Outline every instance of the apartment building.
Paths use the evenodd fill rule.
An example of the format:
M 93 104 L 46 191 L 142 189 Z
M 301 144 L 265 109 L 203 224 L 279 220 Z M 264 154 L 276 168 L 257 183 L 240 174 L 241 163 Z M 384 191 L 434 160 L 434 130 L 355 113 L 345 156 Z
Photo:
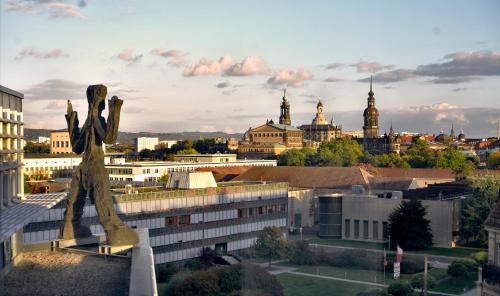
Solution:
M 51 131 L 50 136 L 50 153 L 53 154 L 66 154 L 73 153 L 71 144 L 69 134 L 67 130 L 62 130 L 58 131 Z
M 155 148 L 159 143 L 159 138 L 155 137 L 139 137 L 135 139 L 135 146 L 136 152 L 141 152 L 141 151 L 146 149 L 150 150 L 154 150 Z

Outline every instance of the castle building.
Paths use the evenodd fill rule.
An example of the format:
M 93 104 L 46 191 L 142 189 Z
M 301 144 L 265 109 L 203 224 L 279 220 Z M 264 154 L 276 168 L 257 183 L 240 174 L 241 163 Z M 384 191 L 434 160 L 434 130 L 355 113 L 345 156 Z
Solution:
M 395 153 L 399 154 L 400 150 L 401 140 L 400 136 L 395 133 L 391 124 L 390 132 L 388 136 L 386 133 L 383 137 L 379 137 L 379 124 L 378 126 L 379 113 L 375 105 L 375 100 L 374 93 L 372 89 L 372 79 L 370 79 L 370 90 L 368 94 L 369 96 L 367 100 L 367 107 L 364 111 L 363 116 L 364 116 L 363 135 L 363 144 L 364 150 L 374 154 Z
M 304 139 L 307 145 L 313 147 L 318 147 L 321 142 L 326 141 L 331 141 L 336 138 L 340 137 L 342 132 L 341 126 L 337 126 L 333 118 L 333 116 L 329 123 L 323 113 L 324 108 L 320 99 L 317 105 L 317 111 L 316 115 L 311 124 L 303 125 L 298 128 L 304 131 Z
M 279 124 L 275 124 L 273 120 L 267 120 L 266 123 L 255 128 L 250 128 L 245 134 L 242 141 L 239 143 L 238 154 L 241 158 L 265 158 L 277 156 L 286 151 L 295 148 L 299 149 L 303 147 L 303 138 L 304 132 L 300 129 L 291 126 L 290 108 L 290 104 L 286 96 L 286 92 L 285 90 L 280 108 L 280 115 Z

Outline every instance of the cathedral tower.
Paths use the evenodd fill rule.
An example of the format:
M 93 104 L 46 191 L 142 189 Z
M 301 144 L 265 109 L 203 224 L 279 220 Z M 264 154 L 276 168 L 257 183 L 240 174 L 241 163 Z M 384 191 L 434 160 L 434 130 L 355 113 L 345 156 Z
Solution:
M 363 114 L 364 118 L 364 127 L 363 125 L 364 138 L 378 138 L 379 134 L 378 118 L 379 114 L 375 106 L 375 102 L 374 93 L 372 90 L 372 78 L 370 78 L 370 90 L 368 94 L 369 96 L 367 100 L 368 101 L 368 105 Z
M 279 123 L 282 124 L 287 125 L 291 125 L 290 110 L 290 105 L 288 100 L 286 97 L 286 89 L 284 89 L 284 93 L 282 99 L 282 101 L 280 109 L 281 110 L 280 114 Z

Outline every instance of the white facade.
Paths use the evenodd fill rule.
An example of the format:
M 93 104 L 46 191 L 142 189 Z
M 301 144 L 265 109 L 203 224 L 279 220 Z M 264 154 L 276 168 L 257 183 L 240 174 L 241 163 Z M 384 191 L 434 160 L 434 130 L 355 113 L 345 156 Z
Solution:
M 233 162 L 237 161 L 237 154 L 225 154 L 218 153 L 214 154 L 195 154 L 175 155 L 173 159 L 177 162 L 197 163 L 201 163 L 205 162 L 209 163 L 224 162 Z
M 160 140 L 156 137 L 139 137 L 135 139 L 135 148 L 137 152 L 140 152 L 145 149 L 154 150 L 157 145 L 158 145 L 159 141 Z
M 0 166 L 0 210 L 11 205 L 13 198 L 23 199 L 23 184 L 22 164 L 24 143 L 23 136 L 23 123 L 22 100 L 24 96 L 17 92 L 4 87 L 0 85 L 0 155 L 1 159 Z
M 287 200 L 288 188 L 287 183 L 247 184 L 240 183 L 238 184 L 223 184 L 219 187 L 213 188 L 171 190 L 119 195 L 115 196 L 115 208 L 125 223 L 133 228 L 148 228 L 151 247 L 153 248 L 155 265 L 192 258 L 200 256 L 203 247 L 210 247 L 219 251 L 228 252 L 251 247 L 260 231 L 267 226 L 287 227 Z M 59 232 L 58 226 L 64 215 L 64 201 L 49 210 L 24 228 L 23 241 L 28 244 L 47 242 L 58 238 Z M 97 214 L 94 205 L 87 203 L 84 208 L 83 223 L 89 227 L 94 235 L 103 235 L 103 230 L 95 218 Z
M 178 140 L 163 140 L 159 141 L 159 142 L 158 146 L 162 145 L 166 148 L 171 148 L 173 145 L 178 143 L 180 141 Z
M 110 164 L 106 165 L 109 174 L 110 180 L 121 181 L 137 181 L 141 182 L 150 181 L 158 181 L 163 175 L 175 172 L 187 172 L 194 171 L 199 168 L 233 167 L 238 166 L 277 166 L 277 160 L 239 160 L 232 162 L 202 163 L 181 163 L 164 161 L 152 162 L 134 162 L 122 164 Z
M 25 175 L 30 176 L 42 175 L 49 178 L 56 177 L 67 177 L 71 176 L 74 170 L 82 162 L 82 156 L 74 154 L 62 154 L 54 155 L 42 154 L 30 155 L 28 153 L 24 159 L 24 164 L 23 171 Z M 105 164 L 110 164 L 110 156 L 105 156 Z

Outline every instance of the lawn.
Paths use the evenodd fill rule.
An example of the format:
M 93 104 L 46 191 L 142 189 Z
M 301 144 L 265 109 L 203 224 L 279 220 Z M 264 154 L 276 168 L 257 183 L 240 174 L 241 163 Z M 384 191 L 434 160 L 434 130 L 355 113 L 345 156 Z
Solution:
M 279 282 L 283 285 L 285 294 L 287 296 L 328 296 L 332 295 L 341 296 L 353 296 L 360 292 L 377 288 L 366 285 L 361 285 L 332 280 L 315 278 L 285 273 L 284 273 L 277 275 Z
M 373 242 L 361 241 L 352 240 L 330 239 L 311 239 L 308 243 L 323 245 L 331 245 L 345 247 L 360 248 L 373 249 L 377 249 L 382 250 L 384 247 L 384 243 Z
M 356 248 L 369 249 L 382 250 L 386 244 L 379 242 L 372 242 L 351 240 L 331 239 L 312 239 L 308 241 L 313 244 L 324 245 L 330 245 L 334 246 Z M 408 252 L 409 254 L 413 253 L 418 254 L 424 254 L 441 256 L 460 257 L 468 257 L 477 252 L 482 251 L 486 251 L 485 249 L 464 247 L 447 248 L 443 247 L 431 247 L 427 249 L 422 251 Z M 389 253 L 395 253 L 390 251 Z
M 342 268 L 330 266 L 301 266 L 295 271 L 306 273 L 323 275 L 324 276 L 338 277 L 338 278 L 354 280 L 384 284 L 383 272 L 372 270 L 367 270 L 351 268 Z M 385 283 L 390 284 L 396 281 L 393 277 L 391 273 L 386 273 Z M 399 281 L 404 280 L 402 281 L 410 280 L 413 275 L 401 274 Z

